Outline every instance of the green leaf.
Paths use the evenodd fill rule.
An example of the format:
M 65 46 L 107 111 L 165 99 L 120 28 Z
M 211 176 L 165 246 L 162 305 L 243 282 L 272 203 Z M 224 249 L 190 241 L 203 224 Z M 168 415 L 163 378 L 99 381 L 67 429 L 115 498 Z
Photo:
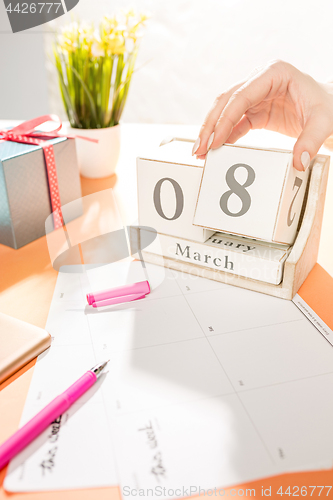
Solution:
M 80 83 L 84 92 L 88 98 L 90 106 L 90 110 L 92 114 L 95 121 L 95 127 L 88 127 L 91 128 L 98 128 L 97 125 L 98 121 L 97 116 L 95 104 L 90 92 L 85 83 L 81 77 L 78 71 L 72 66 L 71 69 L 76 77 Z
M 74 107 L 69 94 L 67 87 L 64 82 L 59 54 L 55 50 L 56 70 L 57 68 L 58 77 L 60 85 L 60 90 L 62 98 L 68 118 L 72 126 L 77 126 L 79 122 L 78 123 L 78 118 Z

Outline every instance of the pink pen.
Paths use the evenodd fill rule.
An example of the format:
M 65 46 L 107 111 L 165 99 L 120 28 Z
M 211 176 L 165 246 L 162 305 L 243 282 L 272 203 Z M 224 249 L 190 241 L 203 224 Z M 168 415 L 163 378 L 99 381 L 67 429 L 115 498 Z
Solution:
M 95 366 L 87 372 L 64 392 L 58 396 L 22 427 L 0 446 L 0 470 L 17 454 L 50 425 L 56 419 L 62 414 L 81 396 L 93 385 L 101 374 L 108 361 Z
M 144 298 L 147 296 L 143 293 L 139 294 L 127 295 L 126 296 L 116 297 L 108 299 L 102 301 L 94 302 L 91 305 L 95 308 L 104 306 L 117 304 L 134 301 L 140 299 Z
M 143 281 L 135 283 L 123 285 L 113 288 L 99 292 L 87 294 L 86 296 L 89 305 L 91 305 L 95 302 L 96 303 L 109 299 L 120 297 L 125 297 L 129 295 L 137 295 L 135 294 L 144 295 L 150 293 L 150 286 L 148 281 Z M 125 300 L 122 301 L 125 302 Z

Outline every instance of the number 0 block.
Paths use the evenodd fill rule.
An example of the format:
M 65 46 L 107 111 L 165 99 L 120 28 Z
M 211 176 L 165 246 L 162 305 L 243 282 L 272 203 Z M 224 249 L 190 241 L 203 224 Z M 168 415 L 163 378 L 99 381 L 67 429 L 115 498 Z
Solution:
M 169 144 L 165 144 L 148 156 L 137 159 L 138 199 L 139 221 L 140 226 L 148 226 L 153 228 L 159 233 L 186 238 L 199 242 L 205 242 L 214 232 L 193 225 L 193 219 L 203 168 L 203 162 L 192 157 L 191 152 L 193 145 L 191 141 L 172 140 Z
M 249 148 L 241 146 L 225 145 L 218 149 L 209 151 L 204 169 L 194 220 L 195 225 L 229 233 L 237 234 L 256 239 L 287 244 L 292 244 L 295 238 L 308 178 L 310 172 L 300 172 L 293 168 L 293 152 L 281 150 L 269 150 Z

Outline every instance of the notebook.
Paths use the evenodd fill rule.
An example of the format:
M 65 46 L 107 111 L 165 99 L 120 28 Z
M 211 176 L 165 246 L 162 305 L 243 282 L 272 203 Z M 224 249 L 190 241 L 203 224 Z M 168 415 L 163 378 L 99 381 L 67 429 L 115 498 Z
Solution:
M 2 313 L 0 313 L 0 384 L 38 355 L 50 346 L 51 342 L 51 337 L 49 333 L 40 328 Z

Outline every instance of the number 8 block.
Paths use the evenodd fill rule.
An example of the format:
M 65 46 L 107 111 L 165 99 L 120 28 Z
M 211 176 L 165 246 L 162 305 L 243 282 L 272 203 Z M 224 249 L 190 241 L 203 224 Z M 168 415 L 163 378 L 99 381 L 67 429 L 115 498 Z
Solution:
M 292 244 L 295 238 L 309 174 L 309 169 L 305 172 L 296 171 L 293 166 L 293 156 L 291 151 L 277 150 L 269 150 L 230 145 L 225 145 L 218 149 L 209 151 L 206 161 L 194 218 L 194 225 L 266 241 L 288 244 Z

